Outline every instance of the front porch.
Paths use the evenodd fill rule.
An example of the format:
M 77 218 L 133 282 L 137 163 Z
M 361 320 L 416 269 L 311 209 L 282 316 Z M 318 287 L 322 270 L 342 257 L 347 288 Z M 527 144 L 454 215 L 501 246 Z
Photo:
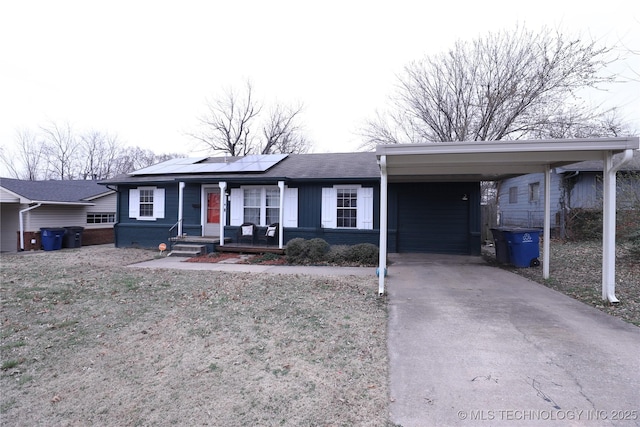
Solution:
M 285 253 L 285 249 L 278 248 L 278 246 L 270 245 L 258 244 L 236 243 L 226 243 L 228 239 L 225 239 L 225 244 L 221 245 L 219 244 L 215 245 L 215 251 L 218 252 L 249 253 L 261 253 L 270 253 L 282 255 Z

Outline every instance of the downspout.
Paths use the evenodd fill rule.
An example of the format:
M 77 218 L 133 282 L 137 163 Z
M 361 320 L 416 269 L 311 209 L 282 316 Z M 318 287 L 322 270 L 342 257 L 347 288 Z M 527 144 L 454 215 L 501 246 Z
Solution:
M 226 224 L 226 220 L 227 216 L 226 213 L 227 199 L 227 195 L 226 191 L 227 183 L 223 181 L 218 183 L 220 190 L 220 228 L 219 235 L 220 237 L 219 242 L 220 246 L 224 246 L 224 228 Z
M 380 234 L 379 253 L 379 266 L 377 271 L 379 284 L 378 293 L 380 295 L 384 295 L 385 291 L 385 278 L 387 270 L 387 228 L 388 216 L 387 207 L 388 203 L 387 198 L 387 194 L 388 190 L 387 185 L 387 172 L 386 155 L 382 155 L 379 161 L 379 165 L 381 173 L 380 194 L 380 223 L 379 230 Z
M 280 191 L 279 212 L 279 221 L 280 227 L 279 225 L 278 229 L 279 249 L 283 249 L 283 235 L 284 221 L 283 223 L 284 217 L 284 203 L 285 189 L 285 185 L 284 181 L 278 181 L 278 186 Z
M 179 188 L 178 211 L 178 237 L 181 237 L 183 234 L 183 211 L 184 193 L 185 183 L 183 182 L 179 182 Z
M 627 163 L 633 158 L 633 149 L 626 149 L 623 157 L 619 163 L 613 166 L 613 159 L 612 152 L 609 151 L 604 154 L 603 181 L 603 191 L 604 195 L 603 206 L 603 249 L 602 282 L 602 299 L 614 303 L 620 303 L 615 294 L 615 258 L 616 194 L 616 173 Z
M 23 213 L 39 207 L 43 204 L 41 203 L 37 203 L 39 204 L 24 209 L 19 211 L 19 219 L 20 241 L 20 250 L 24 252 L 24 228 Z

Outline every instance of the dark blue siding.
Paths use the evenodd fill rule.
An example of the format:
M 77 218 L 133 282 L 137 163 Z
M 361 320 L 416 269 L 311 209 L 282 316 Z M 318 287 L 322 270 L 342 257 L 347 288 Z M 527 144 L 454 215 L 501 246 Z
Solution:
M 395 213 L 392 218 L 397 222 L 397 244 L 396 248 L 398 252 L 423 252 L 465 254 L 478 254 L 480 247 L 480 234 L 479 183 L 409 183 L 405 184 L 394 184 L 390 186 L 396 194 Z M 465 194 L 468 200 L 462 200 Z M 390 211 L 395 210 L 390 207 Z

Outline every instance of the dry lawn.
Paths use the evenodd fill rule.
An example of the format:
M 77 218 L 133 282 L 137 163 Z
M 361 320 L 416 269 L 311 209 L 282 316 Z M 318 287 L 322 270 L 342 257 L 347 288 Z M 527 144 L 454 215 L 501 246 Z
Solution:
M 303 276 L 235 274 L 197 271 L 130 269 L 123 266 L 155 257 L 156 252 L 107 246 L 93 246 L 76 249 L 18 254 L 1 254 L 2 329 L 0 339 L 1 372 L 0 425 L 36 426 L 41 425 L 74 426 L 100 425 L 321 426 L 365 425 L 380 426 L 387 424 L 388 403 L 385 300 L 376 297 L 376 280 L 356 277 L 330 278 Z

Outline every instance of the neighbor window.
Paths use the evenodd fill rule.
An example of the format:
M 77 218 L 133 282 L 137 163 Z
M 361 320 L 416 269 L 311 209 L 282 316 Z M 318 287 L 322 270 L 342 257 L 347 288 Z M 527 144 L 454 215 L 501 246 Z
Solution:
M 540 183 L 536 182 L 534 183 L 529 184 L 529 202 L 538 202 L 539 200 L 539 193 Z
M 104 224 L 115 223 L 115 213 L 88 213 L 87 216 L 87 221 L 86 219 L 87 224 Z
M 517 187 L 510 187 L 509 190 L 509 202 L 510 204 L 514 204 L 518 202 L 518 197 Z

